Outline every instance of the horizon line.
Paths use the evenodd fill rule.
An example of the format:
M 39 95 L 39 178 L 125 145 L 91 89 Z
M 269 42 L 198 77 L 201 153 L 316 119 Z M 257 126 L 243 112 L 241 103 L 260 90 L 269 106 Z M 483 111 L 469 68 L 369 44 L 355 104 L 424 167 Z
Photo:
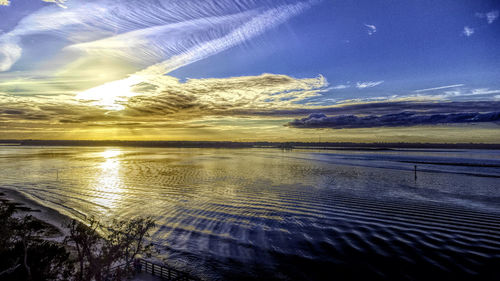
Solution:
M 107 142 L 152 143 L 182 143 L 180 142 L 189 143 L 232 143 L 236 144 L 241 143 L 241 144 L 260 143 L 273 143 L 277 144 L 282 143 L 311 144 L 380 144 L 384 145 L 389 144 L 408 144 L 441 145 L 500 145 L 500 142 L 493 143 L 485 142 L 409 142 L 405 141 L 387 142 L 367 142 L 345 141 L 296 141 L 290 140 L 286 141 L 266 140 L 244 141 L 224 140 L 123 140 L 115 139 L 111 140 L 101 139 L 0 139 L 0 143 L 27 142 L 103 142 Z

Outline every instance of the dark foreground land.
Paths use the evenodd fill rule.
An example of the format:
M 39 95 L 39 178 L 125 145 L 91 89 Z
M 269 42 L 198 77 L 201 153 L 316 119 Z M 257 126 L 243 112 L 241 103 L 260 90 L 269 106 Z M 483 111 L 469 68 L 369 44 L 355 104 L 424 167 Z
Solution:
M 4 189 L 0 193 L 0 258 L 0 280 L 11 281 L 25 280 L 32 281 L 115 281 L 130 280 L 139 271 L 137 267 L 139 263 L 152 266 L 150 262 L 139 259 L 141 255 L 151 255 L 152 245 L 145 245 L 145 240 L 149 235 L 149 231 L 155 227 L 154 221 L 148 218 L 126 221 L 114 221 L 110 224 L 104 224 L 94 218 L 87 219 L 83 222 L 79 222 L 66 217 L 27 198 L 14 190 Z M 188 275 L 178 271 L 172 270 L 178 277 L 182 275 L 186 281 L 191 280 Z

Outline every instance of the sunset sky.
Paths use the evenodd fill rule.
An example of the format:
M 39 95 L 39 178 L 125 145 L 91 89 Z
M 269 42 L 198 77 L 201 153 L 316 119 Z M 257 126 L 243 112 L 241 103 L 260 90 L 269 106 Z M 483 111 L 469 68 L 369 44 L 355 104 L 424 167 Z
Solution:
M 0 0 L 0 139 L 79 139 L 168 140 L 295 141 L 412 142 L 500 142 L 500 2 L 476 0 L 410 1 L 364 0 L 356 1 L 306 0 L 209 0 L 203 1 L 181 0 Z

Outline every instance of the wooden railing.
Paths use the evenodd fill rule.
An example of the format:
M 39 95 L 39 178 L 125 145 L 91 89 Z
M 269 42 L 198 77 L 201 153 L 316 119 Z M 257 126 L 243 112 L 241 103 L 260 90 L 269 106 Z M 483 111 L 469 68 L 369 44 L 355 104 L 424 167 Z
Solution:
M 144 259 L 139 259 L 141 266 L 140 272 L 144 272 L 160 278 L 160 279 L 170 281 L 201 281 L 201 279 L 197 278 L 179 270 L 169 267 L 169 266 L 157 264 Z M 125 264 L 121 264 L 111 268 L 112 274 L 117 274 L 118 270 L 122 270 L 125 269 Z M 133 264 L 129 265 L 133 268 Z
M 167 266 L 154 263 L 144 259 L 140 259 L 140 261 L 142 266 L 140 271 L 145 272 L 161 278 L 161 279 L 171 281 L 199 281 L 201 280 L 186 273 L 178 270 Z

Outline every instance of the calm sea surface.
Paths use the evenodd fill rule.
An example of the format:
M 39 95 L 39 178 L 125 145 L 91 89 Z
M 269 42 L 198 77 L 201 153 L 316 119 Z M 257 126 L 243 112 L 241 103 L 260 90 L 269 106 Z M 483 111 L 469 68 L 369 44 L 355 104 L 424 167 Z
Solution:
M 169 264 L 205 279 L 239 280 L 250 279 L 314 280 L 357 279 L 368 275 L 371 279 L 416 280 L 441 276 L 498 280 L 500 260 L 500 151 L 484 150 L 408 150 L 386 151 L 304 150 L 283 151 L 272 149 L 175 149 L 161 148 L 13 147 L 0 146 L 0 187 L 14 189 L 43 204 L 76 219 L 91 215 L 104 219 L 154 216 L 159 224 L 153 235 L 153 241 Z

